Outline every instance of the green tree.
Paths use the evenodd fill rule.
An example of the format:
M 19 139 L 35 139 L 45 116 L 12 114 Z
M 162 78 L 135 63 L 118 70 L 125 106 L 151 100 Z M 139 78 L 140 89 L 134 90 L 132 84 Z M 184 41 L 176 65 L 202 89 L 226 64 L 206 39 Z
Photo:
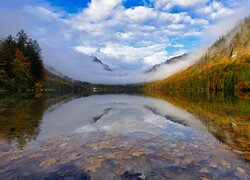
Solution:
M 33 41 L 30 39 L 27 45 L 26 49 L 25 53 L 26 52 L 27 59 L 30 61 L 31 65 L 30 71 L 32 75 L 33 79 L 34 77 L 34 82 L 40 82 L 44 81 L 45 77 L 45 71 L 41 55 L 41 49 L 37 41 Z
M 0 62 L 1 66 L 3 69 L 7 74 L 9 78 L 13 78 L 14 76 L 13 72 L 12 71 L 12 62 L 14 58 L 15 55 L 16 43 L 14 39 L 10 34 L 8 37 L 1 42 L 0 49 Z
M 39 46 L 38 42 L 31 39 L 28 36 L 22 29 L 21 31 L 17 33 L 16 38 L 13 38 L 11 34 L 6 38 L 0 41 L 0 81 L 1 89 L 4 88 L 10 90 L 21 90 L 23 91 L 28 89 L 37 87 L 37 84 L 39 84 L 39 87 L 43 87 L 45 83 L 46 76 L 41 54 L 41 49 Z
M 15 79 L 14 84 L 15 82 L 14 88 L 15 86 L 15 90 L 19 91 L 23 91 L 27 90 L 29 86 L 29 82 L 31 78 L 29 72 L 29 63 L 25 57 L 24 56 L 22 52 L 18 49 L 17 48 L 15 55 L 15 60 L 14 58 L 12 65 L 13 63 L 13 72 L 15 75 Z

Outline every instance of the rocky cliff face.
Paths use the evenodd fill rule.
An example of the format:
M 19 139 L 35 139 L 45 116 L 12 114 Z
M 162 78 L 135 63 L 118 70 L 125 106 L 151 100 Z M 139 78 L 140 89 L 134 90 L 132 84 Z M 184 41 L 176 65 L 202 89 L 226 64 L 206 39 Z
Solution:
M 96 57 L 93 57 L 93 62 L 97 63 L 103 66 L 103 68 L 107 71 L 112 71 L 112 70 L 108 65 L 103 63 L 101 60 Z
M 206 55 L 202 57 L 199 63 L 200 64 L 210 64 L 217 63 L 225 61 L 231 61 L 236 59 L 250 54 L 250 18 L 246 18 L 242 23 L 237 26 L 226 35 L 219 37 L 219 39 L 207 50 Z

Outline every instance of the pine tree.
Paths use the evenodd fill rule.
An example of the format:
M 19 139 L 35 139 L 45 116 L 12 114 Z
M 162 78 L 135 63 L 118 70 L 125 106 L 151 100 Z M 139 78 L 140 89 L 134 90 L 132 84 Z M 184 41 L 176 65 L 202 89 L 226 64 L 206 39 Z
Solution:
M 15 75 L 15 86 L 14 84 L 15 90 L 19 91 L 23 91 L 27 90 L 29 86 L 29 82 L 31 78 L 29 72 L 29 63 L 25 57 L 24 56 L 22 52 L 18 49 L 16 49 L 15 55 L 15 59 L 14 59 L 12 64 L 13 66 L 13 72 Z
M 3 69 L 7 74 L 9 78 L 13 78 L 14 76 L 13 72 L 12 71 L 12 62 L 14 58 L 15 55 L 16 43 L 14 39 L 10 34 L 6 39 L 2 41 L 0 49 L 0 64 Z
M 41 53 L 41 49 L 38 43 L 29 38 L 25 32 L 22 30 L 17 33 L 16 38 L 13 38 L 11 35 L 1 41 L 0 42 L 0 85 L 1 89 L 4 88 L 10 90 L 14 89 L 20 91 L 25 91 L 30 88 L 35 88 L 38 83 L 41 88 L 45 83 L 45 70 L 43 65 Z

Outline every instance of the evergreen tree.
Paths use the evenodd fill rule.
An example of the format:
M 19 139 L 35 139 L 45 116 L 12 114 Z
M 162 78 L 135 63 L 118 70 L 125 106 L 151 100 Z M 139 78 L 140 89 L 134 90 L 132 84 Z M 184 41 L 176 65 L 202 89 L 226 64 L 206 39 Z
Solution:
M 45 77 L 45 71 L 44 66 L 42 60 L 41 53 L 41 49 L 37 41 L 33 41 L 30 39 L 27 45 L 26 51 L 26 55 L 31 64 L 31 68 L 30 71 L 35 82 L 43 81 Z
M 24 91 L 30 88 L 35 88 L 37 83 L 41 88 L 45 83 L 45 70 L 43 65 L 41 53 L 41 49 L 37 41 L 34 41 L 28 37 L 26 33 L 22 30 L 16 34 L 16 38 L 13 38 L 11 34 L 6 38 L 0 42 L 0 89 L 4 88 L 10 90 L 14 90 L 12 89 Z
M 25 30 L 22 30 L 18 32 L 16 36 L 17 48 L 23 52 L 25 53 L 27 45 L 28 45 L 28 39 L 29 41 L 27 34 L 23 31 Z
M 29 86 L 29 82 L 31 77 L 30 78 L 29 69 L 29 63 L 25 57 L 24 56 L 22 52 L 18 49 L 16 49 L 15 56 L 15 58 L 12 63 L 13 65 L 13 72 L 15 75 L 14 86 L 15 90 L 20 91 L 27 90 Z
M 15 55 L 16 43 L 14 39 L 10 34 L 6 39 L 2 41 L 0 49 L 0 63 L 2 68 L 3 66 L 3 70 L 8 74 L 9 78 L 13 78 L 14 76 L 13 72 L 12 71 L 12 62 L 14 58 Z

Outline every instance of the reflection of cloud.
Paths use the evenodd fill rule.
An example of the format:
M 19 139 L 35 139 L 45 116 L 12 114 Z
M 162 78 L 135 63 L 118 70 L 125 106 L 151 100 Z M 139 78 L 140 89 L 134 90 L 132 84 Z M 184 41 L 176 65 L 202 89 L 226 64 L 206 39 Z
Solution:
M 167 117 L 183 120 L 183 123 L 195 129 L 203 130 L 204 128 L 202 124 L 193 115 L 162 100 L 151 98 L 138 96 L 124 95 L 96 95 L 92 96 L 86 97 L 73 100 L 62 105 L 53 111 L 46 111 L 43 120 L 42 131 L 39 137 L 45 137 L 49 136 L 75 133 L 79 133 L 83 135 L 87 135 L 91 132 L 104 132 L 117 135 L 122 134 L 124 135 L 138 132 L 147 133 L 155 135 L 160 133 L 166 130 L 171 132 L 171 127 L 181 128 L 185 128 L 184 126 L 171 122 Z M 98 121 L 93 124 L 93 117 L 98 117 Z M 154 109 L 155 113 L 148 109 Z
M 167 124 L 168 123 L 166 119 L 161 116 L 157 115 L 155 115 L 149 111 L 139 104 L 135 103 L 135 104 L 130 103 L 130 106 L 118 105 L 115 103 L 113 106 L 112 110 L 107 114 L 103 116 L 102 117 L 97 123 L 89 125 L 87 125 L 87 129 L 84 125 L 82 128 L 78 128 L 75 132 L 81 133 L 85 133 L 85 130 L 90 128 L 93 132 L 93 130 L 98 132 L 102 131 L 107 133 L 119 135 L 121 134 L 125 135 L 127 134 L 139 132 L 143 132 L 151 134 L 157 134 L 161 131 L 155 129 L 157 128 L 161 128 L 162 129 L 166 128 Z

